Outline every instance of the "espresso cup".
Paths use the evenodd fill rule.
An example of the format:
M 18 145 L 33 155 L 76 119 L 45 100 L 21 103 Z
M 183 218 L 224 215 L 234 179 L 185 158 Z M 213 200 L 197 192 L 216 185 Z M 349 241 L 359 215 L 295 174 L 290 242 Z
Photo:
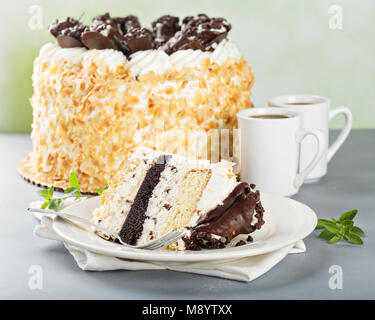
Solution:
M 318 180 L 327 173 L 327 165 L 337 151 L 346 139 L 350 132 L 352 124 L 352 115 L 350 110 L 346 107 L 337 107 L 333 109 L 330 109 L 330 100 L 323 97 L 312 95 L 285 95 L 283 96 L 277 96 L 268 100 L 268 105 L 271 107 L 276 107 L 299 112 L 303 114 L 303 127 L 310 128 L 315 128 L 321 130 L 324 134 L 326 142 L 326 148 L 323 157 L 314 169 L 310 173 L 307 177 L 307 181 L 312 182 Z M 311 137 L 307 137 L 303 142 L 301 148 L 301 162 L 300 167 L 302 171 L 305 168 L 309 162 L 316 148 L 314 139 Z M 328 148 L 329 142 L 329 123 L 333 118 L 342 113 L 345 117 L 345 124 L 343 128 L 335 141 Z
M 326 140 L 323 132 L 317 129 L 306 129 L 302 128 L 302 116 L 296 112 L 279 108 L 252 108 L 240 111 L 237 115 L 240 134 L 240 140 L 241 144 L 240 153 L 240 171 L 241 179 L 250 183 L 256 184 L 258 189 L 262 191 L 285 196 L 290 196 L 296 194 L 308 175 L 318 163 L 323 155 L 326 148 Z M 315 152 L 312 156 L 308 165 L 303 171 L 299 170 L 301 142 L 309 135 L 315 138 L 317 147 Z

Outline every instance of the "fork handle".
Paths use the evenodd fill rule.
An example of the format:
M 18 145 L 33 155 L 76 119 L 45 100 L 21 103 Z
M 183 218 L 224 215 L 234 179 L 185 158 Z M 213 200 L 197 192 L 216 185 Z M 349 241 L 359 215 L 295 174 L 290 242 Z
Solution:
M 59 212 L 46 209 L 32 208 L 29 207 L 27 210 L 31 212 L 34 212 L 46 214 L 53 214 L 53 215 L 61 217 L 61 218 L 79 222 L 96 228 L 97 229 L 102 231 L 109 235 L 113 236 L 117 239 L 119 239 L 119 235 L 103 227 L 89 221 L 89 220 L 73 215 L 59 211 Z

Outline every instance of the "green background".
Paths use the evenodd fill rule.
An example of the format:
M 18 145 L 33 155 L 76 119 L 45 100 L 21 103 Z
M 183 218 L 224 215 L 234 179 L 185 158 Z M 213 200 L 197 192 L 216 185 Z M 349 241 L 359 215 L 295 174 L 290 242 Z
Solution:
M 375 128 L 375 40 L 375 0 L 347 0 L 343 1 L 313 0 L 265 0 L 259 1 L 231 0 L 191 0 L 187 1 L 175 0 L 143 0 L 99 1 L 95 0 L 33 1 L 7 1 L 7 6 L 3 8 L 0 29 L 1 50 L 0 55 L 0 132 L 29 132 L 32 120 L 31 108 L 28 100 L 32 94 L 31 78 L 33 61 L 43 44 L 54 39 L 47 31 L 48 26 L 54 19 L 69 16 L 77 18 L 84 12 L 83 22 L 88 23 L 93 16 L 109 11 L 113 16 L 138 15 L 145 26 L 149 25 L 151 21 L 163 14 L 173 14 L 181 17 L 199 13 L 225 17 L 234 25 L 230 35 L 252 66 L 255 76 L 255 84 L 252 94 L 252 99 L 257 107 L 265 106 L 268 98 L 278 94 L 309 93 L 329 97 L 332 101 L 332 106 L 345 105 L 351 109 L 354 115 L 353 127 L 358 128 Z M 340 5 L 343 9 L 343 30 L 333 30 L 329 28 L 329 19 L 333 16 L 329 12 L 330 5 Z M 42 7 L 43 29 L 30 29 L 29 24 L 31 15 L 29 11 L 34 4 Z M 335 119 L 330 127 L 339 127 L 342 123 L 342 119 Z

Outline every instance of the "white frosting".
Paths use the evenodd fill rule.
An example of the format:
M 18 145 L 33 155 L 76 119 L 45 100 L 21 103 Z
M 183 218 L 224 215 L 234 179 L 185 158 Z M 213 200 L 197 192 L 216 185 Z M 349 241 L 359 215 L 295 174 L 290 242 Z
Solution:
M 213 52 L 212 51 L 211 61 L 221 64 L 225 62 L 228 58 L 236 59 L 240 59 L 242 56 L 237 46 L 230 40 L 225 40 L 221 42 L 220 42 Z
M 105 61 L 109 66 L 112 71 L 115 71 L 117 67 L 122 65 L 125 66 L 127 62 L 127 60 L 123 53 L 117 50 L 110 49 L 106 49 L 104 50 L 98 50 L 99 54 L 98 53 L 98 58 Z
M 82 47 L 70 48 L 61 48 L 58 44 L 54 43 L 48 43 L 42 47 L 40 51 L 40 58 L 44 61 L 50 61 L 55 64 L 56 62 L 62 60 L 66 61 L 69 65 L 76 65 L 81 63 L 83 56 L 88 50 Z
M 138 76 L 146 73 L 152 71 L 158 74 L 165 73 L 167 70 L 172 68 L 169 57 L 164 51 L 160 50 L 147 50 L 143 51 L 139 51 L 131 55 L 129 63 L 130 68 L 133 74 Z
M 63 49 L 61 48 L 60 48 L 58 44 L 54 43 L 48 43 L 43 46 L 42 47 L 40 50 L 39 56 L 45 60 L 48 60 L 52 58 L 58 50 Z
M 180 50 L 173 53 L 170 57 L 170 61 L 173 67 L 177 68 L 188 67 L 192 67 L 202 63 L 203 60 L 207 58 L 210 59 L 212 53 L 208 52 L 204 52 L 200 50 L 195 50 L 189 49 L 187 50 Z
M 146 73 L 152 71 L 158 74 L 162 74 L 168 70 L 173 68 L 177 69 L 185 67 L 199 67 L 204 59 L 209 59 L 213 62 L 220 64 L 224 63 L 228 58 L 236 59 L 240 59 L 242 55 L 237 47 L 231 40 L 227 39 L 220 42 L 213 52 L 204 52 L 200 50 L 194 50 L 190 49 L 177 51 L 169 56 L 163 50 L 151 50 L 139 51 L 131 55 L 129 61 L 121 51 L 111 49 L 97 50 L 88 50 L 82 47 L 72 48 L 62 48 L 56 43 L 47 43 L 41 48 L 39 58 L 45 61 L 51 61 L 53 64 L 60 60 L 64 60 L 70 65 L 74 65 L 81 64 L 89 58 L 95 56 L 104 61 L 109 66 L 110 70 L 115 71 L 118 66 L 129 66 L 133 75 L 138 76 Z
M 210 179 L 207 184 L 197 205 L 197 209 L 201 214 L 202 218 L 208 212 L 218 206 L 223 204 L 223 200 L 227 198 L 228 196 L 239 183 L 234 175 L 230 178 L 228 178 L 228 174 L 233 165 L 234 164 L 226 161 L 221 161 L 220 163 L 214 164 L 215 168 L 212 172 Z M 192 226 L 197 222 L 199 217 L 196 216 L 197 221 L 191 221 Z

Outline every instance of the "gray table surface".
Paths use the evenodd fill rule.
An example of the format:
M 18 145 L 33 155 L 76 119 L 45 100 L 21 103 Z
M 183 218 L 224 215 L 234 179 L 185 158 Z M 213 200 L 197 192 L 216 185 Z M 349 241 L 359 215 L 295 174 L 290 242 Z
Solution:
M 16 169 L 18 162 L 26 156 L 31 149 L 31 141 L 27 134 L 0 134 L 0 177 L 2 198 L 0 204 L 1 221 L 0 228 L 0 299 L 375 299 L 375 130 L 354 130 L 329 165 L 329 173 L 317 183 L 304 185 L 294 198 L 310 206 L 320 218 L 338 217 L 342 213 L 351 209 L 358 209 L 359 213 L 355 219 L 357 225 L 363 228 L 367 235 L 363 247 L 344 243 L 330 245 L 317 237 L 318 230 L 306 238 L 307 252 L 288 256 L 266 274 L 249 283 L 245 283 L 198 275 L 169 271 L 136 271 L 86 272 L 79 269 L 73 259 L 59 242 L 46 240 L 34 237 L 32 231 L 36 222 L 32 216 L 24 212 L 29 202 L 37 199 L 36 192 L 38 188 L 24 181 L 18 174 Z M 331 275 L 328 269 L 334 265 L 341 266 L 343 273 L 343 289 L 331 290 L 328 284 Z M 41 266 L 43 273 L 43 290 L 29 288 L 30 267 L 35 265 Z

